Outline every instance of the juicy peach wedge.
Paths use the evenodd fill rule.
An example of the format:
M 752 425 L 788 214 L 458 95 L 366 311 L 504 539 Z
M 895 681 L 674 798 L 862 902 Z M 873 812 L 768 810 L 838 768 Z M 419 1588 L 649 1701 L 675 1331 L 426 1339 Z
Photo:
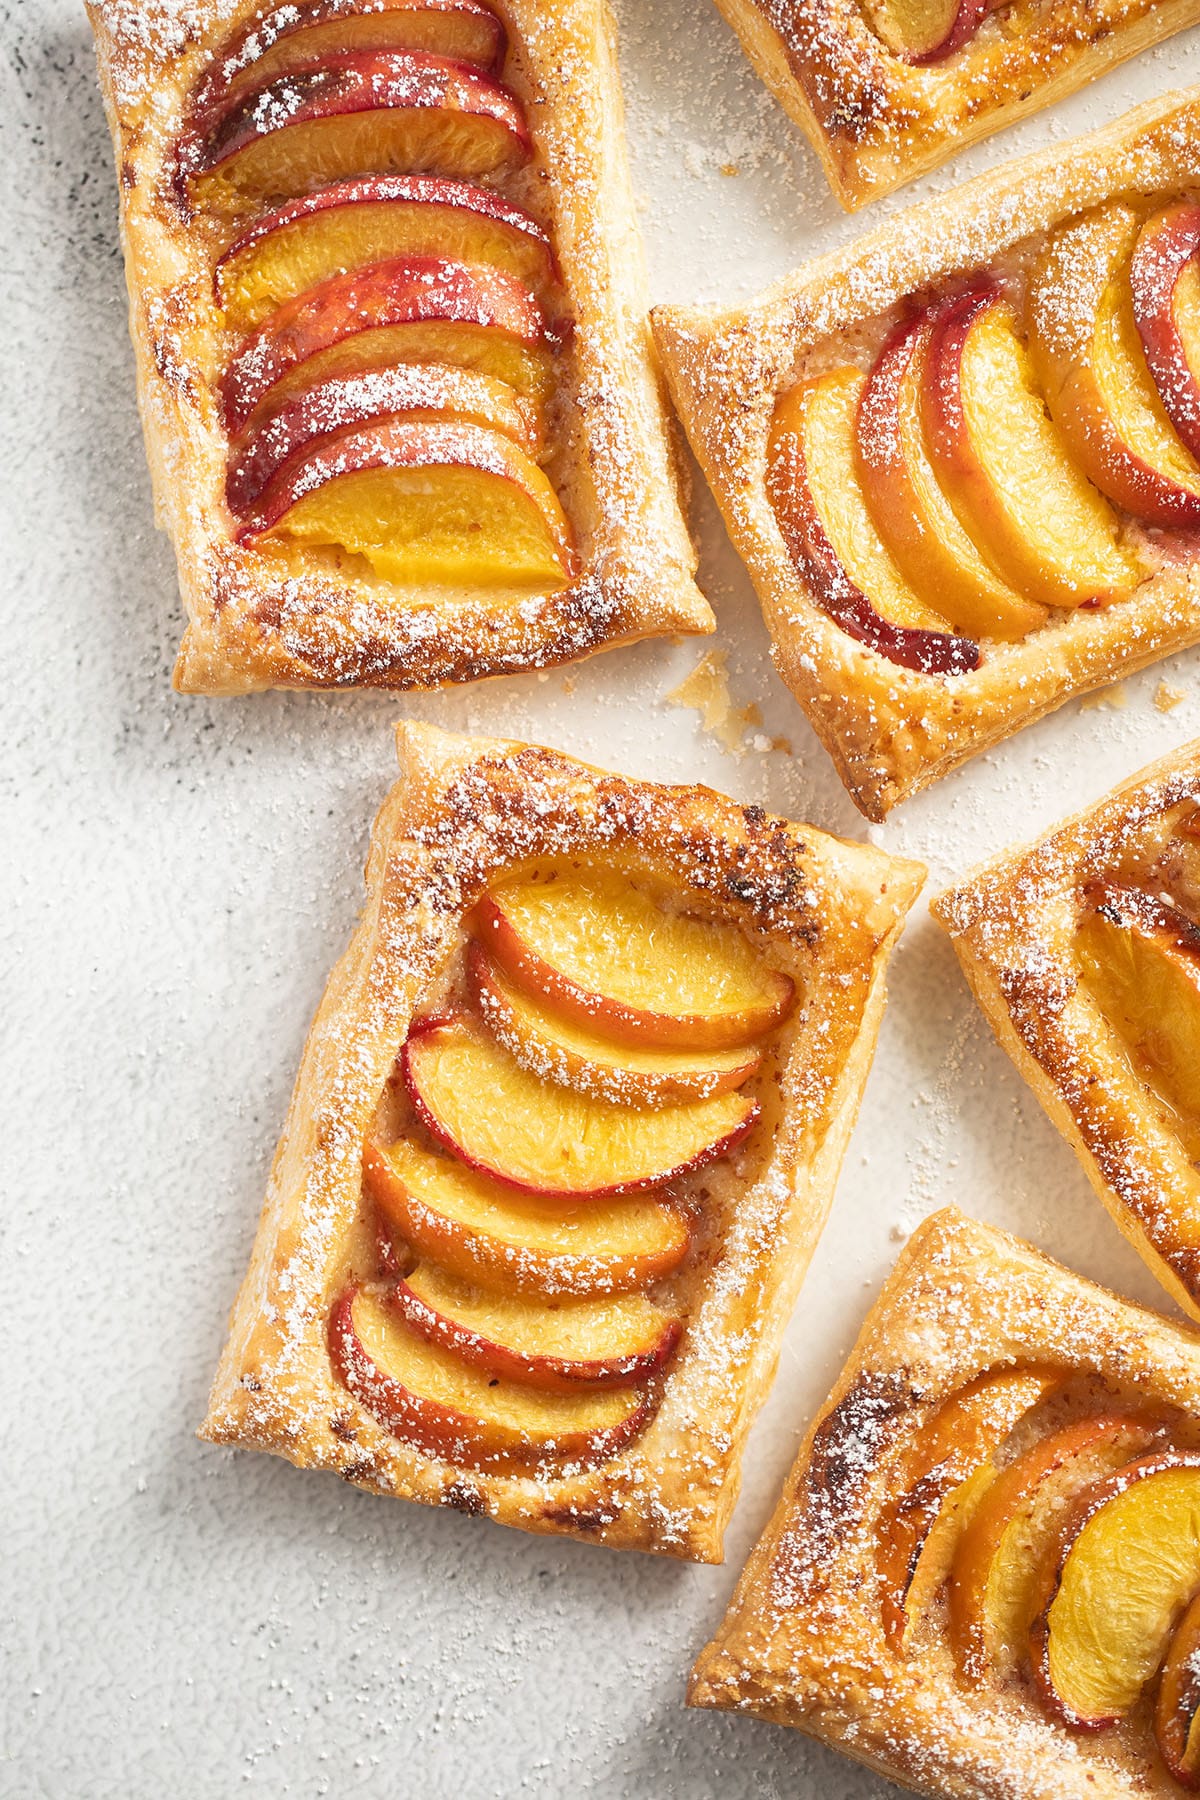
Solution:
M 1200 522 L 1200 469 L 1173 427 L 1157 391 L 1138 336 L 1129 273 L 1142 219 L 1139 212 L 1121 202 L 1092 211 L 1054 233 L 1035 270 L 1028 296 L 1031 362 L 1052 416 L 1074 458 L 1104 495 L 1136 516 L 1156 524 L 1195 528 Z
M 334 547 L 361 558 L 384 580 L 404 585 L 492 586 L 550 592 L 568 583 L 577 566 L 570 527 L 549 478 L 515 442 L 493 430 L 454 421 L 411 422 L 401 418 L 386 420 L 322 440 L 285 468 L 262 493 L 239 534 L 239 542 L 289 541 L 303 546 Z
M 1075 1422 L 1039 1442 L 1003 1470 L 988 1489 L 963 1532 L 954 1555 L 949 1592 L 950 1635 L 966 1677 L 980 1682 L 991 1669 L 1007 1674 L 1022 1662 L 1030 1628 L 1040 1604 L 1043 1562 L 1054 1549 L 1062 1506 L 1092 1483 L 1127 1464 L 1150 1446 L 1154 1433 L 1149 1423 L 1125 1414 L 1105 1414 Z
M 820 606 L 846 633 L 899 665 L 932 673 L 959 674 L 979 666 L 979 646 L 950 632 L 948 620 L 912 590 L 877 531 L 858 475 L 857 422 L 864 379 L 858 370 L 846 367 L 793 387 L 777 404 L 768 447 L 767 492 L 790 557 Z
M 581 1385 L 603 1388 L 645 1382 L 667 1363 L 679 1339 L 682 1324 L 639 1295 L 548 1302 L 544 1297 L 512 1296 L 464 1283 L 430 1263 L 420 1263 L 395 1288 L 391 1302 L 413 1332 L 500 1379 L 552 1391 L 573 1392 Z
M 1045 621 L 1045 609 L 1023 598 L 990 567 L 967 534 L 941 488 L 929 458 L 922 415 L 921 398 L 934 308 L 901 323 L 885 342 L 873 366 L 859 403 L 856 437 L 860 478 L 872 518 L 895 562 L 918 596 L 943 609 L 954 629 L 975 636 L 1017 641 Z
M 1076 934 L 1076 951 L 1088 989 L 1127 1045 L 1139 1073 L 1165 1102 L 1178 1122 L 1179 1133 L 1191 1155 L 1200 1156 L 1200 929 L 1165 900 L 1137 889 L 1096 881 L 1085 890 L 1085 912 Z
M 1030 1631 L 1033 1673 L 1043 1703 L 1071 1729 L 1096 1732 L 1113 1726 L 1132 1708 L 1164 1659 L 1172 1630 L 1183 1609 L 1200 1587 L 1200 1452 L 1166 1451 L 1146 1456 L 1103 1479 L 1079 1496 L 1061 1531 L 1058 1555 L 1048 1581 L 1050 1598 Z
M 867 0 L 864 8 L 873 30 L 891 54 L 914 66 L 928 66 L 943 61 L 970 41 L 989 12 L 995 9 L 1004 0 Z
M 232 511 L 247 516 L 269 486 L 323 438 L 385 419 L 402 418 L 413 423 L 451 422 L 471 424 L 499 432 L 511 439 L 529 456 L 536 456 L 540 441 L 539 419 L 534 409 L 505 384 L 479 372 L 438 364 L 400 364 L 321 382 L 276 410 L 231 459 L 226 480 L 226 500 Z
M 1072 460 L 1060 433 L 1046 412 L 1012 308 L 998 287 L 987 285 L 967 292 L 939 313 L 931 336 L 923 401 L 924 423 L 934 469 L 963 526 L 988 561 L 1012 587 L 1036 603 L 1066 608 L 1115 599 L 1131 590 L 1143 572 L 1136 556 L 1121 542 L 1119 522 L 1108 503 Z
M 1044 1397 L 1058 1378 L 1045 1371 L 1016 1368 L 986 1373 L 946 1401 L 921 1435 L 899 1478 L 903 1489 L 880 1516 L 875 1562 L 882 1582 L 882 1608 L 885 1631 L 895 1647 L 904 1649 L 937 1587 L 948 1577 L 957 1543 L 997 1474 L 991 1458 L 1022 1416 Z
M 1199 1592 L 1188 1606 L 1174 1631 L 1160 1675 L 1155 1708 L 1155 1734 L 1160 1753 L 1170 1773 L 1179 1784 L 1190 1791 L 1200 1790 L 1200 1596 Z
M 612 1041 L 579 1024 L 510 983 L 476 942 L 468 951 L 468 978 L 474 1003 L 486 1026 L 516 1061 L 532 1073 L 610 1102 L 654 1106 L 699 1099 L 739 1088 L 755 1074 L 762 1060 L 762 1051 L 753 1047 L 691 1052 L 643 1047 L 635 1043 Z
M 364 1149 L 364 1188 L 388 1227 L 416 1252 L 466 1280 L 519 1295 L 582 1296 L 630 1292 L 675 1271 L 688 1252 L 692 1233 L 682 1211 L 656 1198 L 620 1198 L 571 1206 L 532 1198 L 463 1166 L 456 1160 L 421 1147 L 409 1137 L 388 1145 L 370 1141 Z
M 264 405 L 276 407 L 296 392 L 333 377 L 342 377 L 400 362 L 424 362 L 464 368 L 503 382 L 538 408 L 547 399 L 553 380 L 545 321 L 541 309 L 522 282 L 502 270 L 435 257 L 401 257 L 335 276 L 278 307 L 239 347 L 221 380 L 222 411 L 227 430 L 237 436 Z
M 528 213 L 489 189 L 435 175 L 373 176 L 337 183 L 264 214 L 236 236 L 216 263 L 213 293 L 229 324 L 243 330 L 258 324 L 275 308 L 337 275 L 399 257 L 436 257 L 499 268 L 537 294 L 544 293 L 554 280 L 555 266 L 546 235 Z
M 1145 358 L 1160 399 L 1177 433 L 1194 458 L 1200 459 L 1200 206 L 1193 200 L 1173 203 L 1152 215 L 1142 227 L 1131 262 L 1130 282 L 1133 313 Z
M 229 211 L 306 192 L 359 176 L 437 170 L 449 177 L 471 180 L 514 170 L 530 156 L 531 144 L 521 106 L 506 88 L 472 65 L 410 51 L 332 52 L 315 66 L 276 76 L 242 94 L 234 93 L 210 115 L 198 118 L 179 146 L 179 170 L 194 204 L 209 210 Z
M 550 1465 L 593 1466 L 611 1458 L 632 1441 L 651 1416 L 652 1404 L 641 1388 L 579 1389 L 570 1394 L 538 1392 L 524 1385 L 498 1380 L 410 1330 L 396 1310 L 370 1289 L 351 1288 L 335 1303 L 328 1323 L 331 1362 L 349 1391 L 389 1432 L 431 1456 L 455 1464 L 531 1475 Z
M 422 1125 L 468 1167 L 526 1193 L 577 1201 L 643 1192 L 710 1164 L 740 1143 L 758 1118 L 758 1102 L 738 1092 L 655 1110 L 602 1101 L 540 1079 L 522 1067 L 467 1014 L 428 1020 L 411 1030 L 400 1059 L 406 1087 Z
M 287 0 L 255 18 L 221 53 L 194 93 L 193 115 L 211 112 L 226 96 L 241 92 L 283 72 L 310 67 L 328 55 L 348 51 L 420 51 L 477 64 L 495 75 L 503 62 L 507 38 L 500 18 L 480 0 L 374 0 L 368 9 L 360 9 L 358 0 Z
M 624 1045 L 697 1051 L 748 1045 L 782 1023 L 795 1003 L 794 983 L 770 965 L 740 930 L 670 907 L 666 893 L 650 885 L 635 883 L 618 872 L 589 868 L 551 867 L 493 889 L 475 908 L 475 930 L 490 959 L 518 989 L 577 1025 Z

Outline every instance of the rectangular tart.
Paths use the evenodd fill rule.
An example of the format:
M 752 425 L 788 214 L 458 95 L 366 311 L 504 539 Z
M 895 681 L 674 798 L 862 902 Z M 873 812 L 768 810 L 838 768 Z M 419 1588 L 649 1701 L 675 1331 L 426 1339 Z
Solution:
M 696 559 L 680 509 L 664 399 L 647 343 L 641 254 L 628 179 L 613 25 L 604 0 L 513 0 L 498 9 L 478 0 L 263 0 L 259 3 L 96 0 L 89 6 L 115 151 L 139 397 L 158 518 L 173 540 L 188 623 L 174 677 L 183 692 L 230 694 L 274 686 L 427 688 L 564 662 L 653 634 L 711 631 L 712 614 L 693 581 Z
M 1182 333 L 1194 319 L 1194 267 L 1176 232 L 1200 221 L 1189 195 L 1200 177 L 1200 101 L 1194 93 L 1157 99 L 1096 134 L 1018 161 L 899 216 L 859 242 L 787 277 L 752 303 L 721 310 L 658 307 L 653 325 L 677 408 L 763 607 L 775 661 L 863 812 L 871 819 L 1065 701 L 1198 641 L 1200 629 L 1195 532 L 1200 511 L 1200 465 L 1177 433 L 1200 427 Z M 1135 255 L 1142 312 L 1136 330 L 1129 320 Z M 1161 358 L 1153 386 L 1142 340 Z
M 784 1327 L 827 1213 L 878 1035 L 888 957 L 923 876 L 921 867 L 733 803 L 701 787 L 659 787 L 603 773 L 537 746 L 463 738 L 408 723 L 398 729 L 402 776 L 378 815 L 368 860 L 366 910 L 315 1017 L 202 1434 L 215 1442 L 266 1449 L 373 1491 L 488 1515 L 506 1524 L 705 1561 L 719 1560 L 747 1430 L 771 1383 Z M 632 1004 L 625 976 L 646 988 L 655 965 L 679 1017 Z M 687 999 L 715 954 L 714 1016 Z M 569 972 L 579 961 L 592 971 L 582 989 Z

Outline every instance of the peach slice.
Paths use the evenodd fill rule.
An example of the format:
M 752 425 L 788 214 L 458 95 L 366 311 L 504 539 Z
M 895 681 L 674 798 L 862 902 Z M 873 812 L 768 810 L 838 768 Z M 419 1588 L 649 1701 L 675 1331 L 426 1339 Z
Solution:
M 457 1161 L 421 1148 L 407 1137 L 385 1147 L 371 1141 L 364 1149 L 364 1188 L 385 1220 L 414 1250 L 468 1281 L 518 1294 L 586 1296 L 629 1292 L 673 1272 L 687 1255 L 691 1230 L 682 1211 L 657 1199 L 617 1199 L 570 1206 L 533 1199 L 462 1166 Z
M 767 492 L 791 559 L 820 607 L 849 635 L 901 666 L 933 673 L 959 674 L 979 666 L 979 649 L 972 641 L 951 635 L 945 618 L 920 600 L 893 561 L 874 524 L 859 477 L 857 454 L 857 412 L 865 378 L 848 366 L 793 387 L 777 404 L 768 449 Z
M 1053 1551 L 1061 1507 L 1090 1484 L 1128 1463 L 1154 1441 L 1151 1425 L 1127 1415 L 1109 1414 L 1082 1419 L 1039 1442 L 1000 1472 L 983 1497 L 962 1534 L 953 1559 L 949 1596 L 950 1635 L 965 1674 L 972 1680 L 981 1681 L 991 1668 L 1006 1673 L 1019 1663 L 1041 1599 L 1042 1566 L 1047 1555 Z
M 359 0 L 285 0 L 248 24 L 218 56 L 196 89 L 191 108 L 192 117 L 210 113 L 226 97 L 289 70 L 312 66 L 325 55 L 346 52 L 414 50 L 477 64 L 496 74 L 504 61 L 507 34 L 496 12 L 478 0 L 374 0 L 368 9 L 359 10 Z
M 1020 1418 L 1048 1393 L 1056 1378 L 1038 1370 L 1014 1369 L 986 1373 L 947 1400 L 922 1434 L 900 1478 L 904 1488 L 884 1509 L 878 1527 L 876 1563 L 883 1585 L 882 1608 L 885 1631 L 896 1648 L 904 1648 L 937 1587 L 948 1577 L 958 1540 L 996 1475 L 992 1456 Z
M 1200 1155 L 1200 929 L 1168 902 L 1140 890 L 1097 881 L 1084 889 L 1086 911 L 1076 935 L 1076 950 L 1088 989 L 1128 1046 L 1137 1069 L 1179 1119 L 1180 1133 L 1192 1154 Z
M 757 1120 L 758 1102 L 736 1092 L 655 1111 L 599 1100 L 541 1080 L 527 1071 L 464 1013 L 425 1021 L 411 1031 L 400 1058 L 408 1093 L 425 1128 L 469 1167 L 527 1193 L 578 1201 L 642 1192 L 704 1167 L 738 1146 Z
M 762 1058 L 761 1050 L 740 1048 L 694 1052 L 645 1048 L 633 1043 L 616 1044 L 578 1025 L 509 982 L 477 943 L 468 952 L 468 977 L 475 1006 L 491 1032 L 519 1064 L 535 1074 L 610 1102 L 655 1106 L 703 1098 L 739 1088 L 756 1073 Z
M 867 0 L 866 9 L 872 29 L 891 53 L 912 66 L 925 66 L 942 61 L 967 44 L 974 37 L 983 19 L 1004 0 Z
M 329 1320 L 330 1360 L 348 1391 L 392 1434 L 430 1456 L 456 1464 L 533 1475 L 554 1464 L 585 1468 L 608 1460 L 633 1440 L 651 1416 L 652 1404 L 640 1388 L 580 1389 L 570 1394 L 537 1392 L 526 1386 L 493 1378 L 409 1329 L 397 1311 L 370 1289 L 349 1288 L 334 1305 Z
M 1129 269 L 1132 308 L 1144 355 L 1166 414 L 1194 459 L 1200 457 L 1200 205 L 1189 201 L 1173 203 L 1154 214 L 1142 227 Z
M 1007 582 L 1034 602 L 1069 608 L 1111 600 L 1127 592 L 1139 578 L 1140 564 L 1121 541 L 1117 516 L 1072 460 L 1059 432 L 1046 413 L 1012 309 L 999 288 L 989 284 L 963 294 L 939 313 L 931 333 L 922 410 L 934 470 L 967 533 Z
M 1091 211 L 1053 234 L 1035 269 L 1028 293 L 1031 364 L 1051 413 L 1072 456 L 1104 495 L 1137 516 L 1159 525 L 1200 526 L 1200 470 L 1177 435 L 1158 396 L 1137 335 L 1128 268 L 1141 225 L 1138 212 L 1120 202 Z
M 234 93 L 209 116 L 200 117 L 178 146 L 178 172 L 196 205 L 221 212 L 301 193 L 359 176 L 428 170 L 464 180 L 513 171 L 528 159 L 532 148 L 522 109 L 506 88 L 474 66 L 410 51 L 333 53 L 315 67 L 279 75 L 243 94 Z
M 406 257 L 379 263 L 332 278 L 284 303 L 247 338 L 230 362 L 220 385 L 224 421 L 231 436 L 240 433 L 264 402 L 275 405 L 303 386 L 396 362 L 431 362 L 469 368 L 503 381 L 540 407 L 553 384 L 547 333 L 541 308 L 521 282 L 502 270 L 435 257 Z
M 549 478 L 517 445 L 497 433 L 474 425 L 393 419 L 318 441 L 269 485 L 239 535 L 239 542 L 260 543 L 269 536 L 309 546 L 334 546 L 364 558 L 379 577 L 398 584 L 494 585 L 550 592 L 564 585 L 578 567 L 569 526 Z
M 997 576 L 980 555 L 942 491 L 930 462 L 921 413 L 925 358 L 930 332 L 932 310 L 900 323 L 882 347 L 860 398 L 856 433 L 860 479 L 873 520 L 898 567 L 917 595 L 930 604 L 942 607 L 955 629 L 971 635 L 1016 640 L 1045 621 L 1045 610 L 1023 598 Z
M 475 371 L 437 364 L 400 364 L 321 382 L 274 412 L 231 461 L 226 479 L 226 500 L 232 511 L 246 516 L 269 485 L 321 439 L 378 420 L 400 416 L 411 422 L 453 421 L 491 428 L 514 440 L 527 456 L 537 454 L 540 438 L 538 414 L 504 383 Z
M 475 909 L 475 929 L 493 962 L 520 990 L 584 1029 L 639 1046 L 697 1051 L 745 1045 L 781 1024 L 795 1003 L 792 979 L 767 964 L 760 951 L 736 928 L 668 907 L 666 894 L 633 882 L 617 872 L 588 868 L 549 868 L 494 889 Z
M 581 1385 L 604 1387 L 644 1383 L 666 1364 L 683 1329 L 679 1320 L 669 1316 L 639 1295 L 547 1302 L 544 1297 L 510 1296 L 470 1286 L 430 1264 L 421 1263 L 396 1287 L 392 1302 L 412 1331 L 499 1379 L 569 1393 Z
M 1032 1668 L 1039 1693 L 1048 1709 L 1074 1730 L 1094 1732 L 1111 1727 L 1132 1707 L 1160 1665 L 1179 1615 L 1200 1588 L 1200 1452 L 1164 1451 L 1144 1457 L 1095 1483 L 1079 1496 L 1062 1529 L 1057 1560 L 1048 1584 L 1051 1597 L 1030 1631 Z
M 402 258 L 435 257 L 498 268 L 534 292 L 543 292 L 554 279 L 555 267 L 547 238 L 529 214 L 491 190 L 435 175 L 373 176 L 341 183 L 301 197 L 260 217 L 236 236 L 216 263 L 213 291 L 230 324 L 242 329 L 258 324 L 275 308 L 336 275 L 374 263 Z
M 1190 1791 L 1200 1790 L 1200 1593 L 1188 1606 L 1174 1631 L 1160 1675 L 1155 1710 L 1155 1734 L 1160 1753 L 1171 1775 L 1181 1786 Z

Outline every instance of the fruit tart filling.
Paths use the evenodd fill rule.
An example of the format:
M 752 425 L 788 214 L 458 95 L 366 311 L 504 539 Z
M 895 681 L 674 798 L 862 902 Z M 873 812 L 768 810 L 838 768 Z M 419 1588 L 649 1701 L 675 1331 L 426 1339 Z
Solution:
M 941 1628 L 952 1649 L 958 1678 L 970 1691 L 1013 1683 L 1032 1696 L 1049 1717 L 1077 1733 L 1152 1733 L 1169 1774 L 1186 1789 L 1200 1786 L 1200 1732 L 1193 1731 L 1200 1698 L 1195 1652 L 1200 1640 L 1200 1432 L 1194 1419 L 1170 1408 L 1150 1407 L 1135 1391 L 1116 1393 L 1089 1376 L 1018 1367 L 990 1371 L 948 1397 L 900 1455 L 894 1493 L 878 1522 L 876 1562 L 885 1628 L 893 1648 L 907 1657 L 925 1653 L 930 1629 Z
M 208 358 L 229 443 L 226 497 L 232 538 L 286 565 L 313 558 L 357 579 L 409 588 L 550 593 L 568 584 L 578 568 L 576 533 L 562 503 L 565 433 L 556 414 L 571 328 L 539 190 L 544 182 L 520 90 L 521 56 L 499 15 L 481 0 L 383 0 L 369 7 L 336 0 L 289 2 L 259 12 L 215 58 L 193 89 L 175 151 L 173 200 L 211 256 L 214 329 Z
M 1111 870 L 1087 878 L 1080 891 L 1075 950 L 1080 979 L 1117 1035 L 1134 1070 L 1155 1103 L 1163 1123 L 1178 1137 L 1192 1161 L 1200 1165 L 1200 807 L 1190 800 L 1154 820 L 1143 832 L 1133 832 L 1124 853 Z
M 1200 517 L 1200 206 L 1188 199 L 1138 199 L 1098 206 L 939 292 L 916 294 L 854 339 L 819 346 L 777 402 L 768 450 L 767 491 L 791 558 L 821 608 L 852 636 L 901 666 L 952 677 L 972 671 L 1066 612 L 1115 606 L 1166 565 L 1191 565 Z
M 395 1437 L 457 1465 L 526 1474 L 596 1466 L 627 1446 L 650 1420 L 686 1323 L 690 1278 L 719 1259 L 722 1232 L 769 1106 L 768 1086 L 780 1034 L 796 1004 L 796 985 L 741 928 L 714 920 L 642 877 L 584 864 L 547 863 L 503 880 L 474 907 L 444 991 L 409 1029 L 363 1155 L 364 1212 L 357 1247 L 330 1316 L 330 1355 L 344 1385 Z

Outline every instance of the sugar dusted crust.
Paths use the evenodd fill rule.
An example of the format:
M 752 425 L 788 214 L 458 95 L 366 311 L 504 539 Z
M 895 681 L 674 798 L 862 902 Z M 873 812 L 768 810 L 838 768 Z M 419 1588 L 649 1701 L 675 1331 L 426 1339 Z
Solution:
M 1065 97 L 1108 69 L 1175 34 L 1200 19 L 1198 0 L 1053 0 L 1044 6 L 1018 0 L 985 20 L 971 41 L 941 62 L 918 68 L 893 55 L 876 35 L 859 0 L 715 0 L 763 82 L 810 141 L 841 204 L 852 211 L 932 169 L 965 146 Z
M 806 1438 L 773 1517 L 753 1552 L 721 1627 L 695 1663 L 689 1695 L 692 1705 L 743 1711 L 800 1729 L 918 1792 L 964 1800 L 1112 1800 L 1135 1795 L 1179 1795 L 1140 1730 L 1119 1728 L 1096 1738 L 1071 1734 L 1043 1713 L 1030 1688 L 989 1677 L 977 1687 L 960 1683 L 944 1628 L 936 1618 L 909 1657 L 892 1649 L 884 1634 L 874 1559 L 875 1536 L 884 1504 L 895 1495 L 896 1460 L 919 1435 L 941 1400 L 987 1370 L 1020 1363 L 1090 1375 L 1145 1402 L 1200 1412 L 1200 1345 L 1193 1335 L 1081 1278 L 1015 1239 L 946 1209 L 925 1222 L 910 1241 L 870 1315 L 842 1375 Z
M 933 902 L 932 912 L 949 934 L 976 997 L 1003 1045 L 1075 1151 L 1115 1222 L 1178 1303 L 1195 1319 L 1200 1319 L 1200 1175 L 1121 1049 L 1118 1038 L 1080 982 L 1071 942 L 1080 916 L 1083 883 L 1110 873 L 1142 838 L 1151 844 L 1185 806 L 1200 799 L 1200 742 L 1193 742 L 1137 775 L 1098 805 L 1074 817 L 1038 845 L 1009 852 Z
M 1174 193 L 1200 182 L 1200 93 L 1173 94 L 1133 111 L 1106 130 L 1005 166 L 940 199 L 917 206 L 846 250 L 836 252 L 785 279 L 749 305 L 719 311 L 665 306 L 653 312 L 654 330 L 677 409 L 763 606 L 777 666 L 811 721 L 857 805 L 870 819 L 882 819 L 895 804 L 1069 699 L 1200 640 L 1200 571 L 1194 561 L 1168 560 L 1125 599 L 1099 611 L 1062 612 L 1015 644 L 988 643 L 979 669 L 949 677 L 906 669 L 853 640 L 818 606 L 794 566 L 766 491 L 768 436 L 777 399 L 804 367 L 863 361 L 907 297 L 984 266 L 1088 207 L 1125 193 Z
M 884 1002 L 886 962 L 924 875 L 920 865 L 804 829 L 696 787 L 662 788 L 603 773 L 539 747 L 453 736 L 407 723 L 397 732 L 403 773 L 376 820 L 368 863 L 366 907 L 350 947 L 333 973 L 311 1031 L 272 1175 L 250 1268 L 237 1300 L 202 1436 L 281 1453 L 298 1465 L 331 1469 L 360 1487 L 491 1516 L 506 1524 L 708 1561 L 720 1560 L 723 1529 L 736 1497 L 743 1440 L 773 1377 L 782 1332 L 827 1212 L 869 1068 Z M 360 1209 L 362 1145 L 398 1050 L 460 943 L 462 917 L 491 883 L 537 857 L 579 855 L 662 878 L 752 934 L 803 986 L 803 999 L 781 1039 L 778 1081 L 751 1169 L 714 1188 L 725 1225 L 718 1258 L 697 1265 L 688 1294 L 690 1326 L 671 1366 L 654 1420 L 629 1449 L 596 1470 L 540 1480 L 464 1470 L 423 1456 L 385 1432 L 336 1380 L 326 1347 L 326 1317 L 344 1276 L 345 1247 Z
M 543 597 L 511 591 L 397 590 L 299 556 L 287 563 L 234 543 L 223 493 L 227 448 L 214 399 L 221 330 L 210 286 L 212 251 L 190 233 L 168 193 L 171 149 L 187 94 L 215 52 L 259 7 L 230 0 L 96 0 L 89 6 L 119 175 L 120 207 L 139 395 L 159 521 L 173 539 L 188 622 L 174 678 L 186 692 L 234 693 L 274 686 L 425 688 L 560 663 L 661 632 L 711 632 L 713 615 L 692 580 L 697 560 L 682 516 L 666 411 L 646 330 L 641 253 L 628 178 L 612 19 L 603 0 L 508 0 L 499 7 L 514 43 L 504 77 L 526 107 L 536 154 L 519 198 L 544 217 L 553 238 L 575 331 L 556 407 L 557 485 L 579 540 L 582 568 L 569 588 Z

